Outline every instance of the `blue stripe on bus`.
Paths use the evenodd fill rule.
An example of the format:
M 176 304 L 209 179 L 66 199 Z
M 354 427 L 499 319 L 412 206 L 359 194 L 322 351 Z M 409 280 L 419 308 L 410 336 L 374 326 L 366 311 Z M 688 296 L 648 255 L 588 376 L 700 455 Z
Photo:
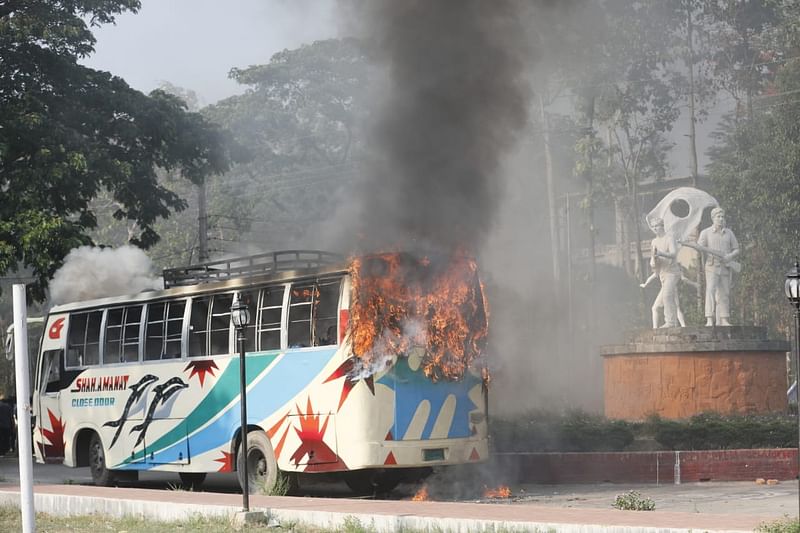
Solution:
M 336 348 L 319 350 L 287 351 L 285 356 L 266 369 L 265 374 L 258 378 L 247 393 L 248 424 L 258 424 L 301 392 L 322 370 L 336 352 Z M 189 437 L 190 456 L 196 456 L 214 449 L 227 449 L 230 441 L 240 424 L 240 402 L 236 401 L 227 408 L 221 416 L 212 423 Z M 185 442 L 178 442 L 164 449 L 154 452 L 152 461 L 160 464 L 177 462 L 179 453 L 185 450 Z M 229 364 L 227 371 L 239 372 L 239 360 L 234 358 Z M 128 466 L 140 469 L 140 463 Z

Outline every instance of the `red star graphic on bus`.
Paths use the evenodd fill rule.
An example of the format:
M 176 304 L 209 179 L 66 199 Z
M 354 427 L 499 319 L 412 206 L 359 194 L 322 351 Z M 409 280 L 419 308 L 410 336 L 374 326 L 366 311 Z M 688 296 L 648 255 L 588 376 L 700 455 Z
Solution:
M 191 368 L 189 379 L 196 375 L 199 377 L 201 388 L 203 387 L 205 378 L 207 373 L 215 377 L 214 369 L 218 370 L 216 363 L 212 360 L 198 360 L 196 361 L 190 361 L 184 370 L 185 372 Z
M 291 425 L 289 423 L 284 430 L 282 435 L 277 445 L 273 445 L 274 450 L 274 454 L 277 460 L 279 458 L 287 436 Z M 273 438 L 287 419 L 289 413 L 287 412 L 284 416 L 266 432 L 269 439 L 273 443 Z
M 350 357 L 339 366 L 324 382 L 325 383 L 332 381 L 344 376 L 345 377 L 338 407 L 337 412 L 339 411 L 350 393 L 355 386 L 363 378 L 351 376 L 356 361 L 356 357 Z M 373 376 L 371 375 L 363 379 L 374 396 L 375 393 Z
M 48 430 L 41 426 L 42 436 L 48 440 L 50 444 L 42 442 L 37 443 L 41 452 L 46 458 L 57 457 L 64 457 L 65 442 L 64 438 L 65 424 L 61 419 L 56 417 L 51 410 L 47 409 L 52 430 Z
M 333 450 L 324 442 L 324 438 L 328 423 L 330 419 L 327 415 L 324 422 L 320 428 L 320 415 L 314 415 L 312 405 L 309 397 L 305 414 L 301 412 L 300 407 L 296 405 L 300 428 L 294 428 L 302 443 L 295 451 L 290 458 L 296 466 L 308 455 L 308 463 L 305 469 L 306 472 L 337 470 L 347 467 Z
M 220 450 L 224 457 L 213 460 L 216 462 L 222 463 L 222 465 L 217 472 L 232 472 L 233 468 L 234 454 Z

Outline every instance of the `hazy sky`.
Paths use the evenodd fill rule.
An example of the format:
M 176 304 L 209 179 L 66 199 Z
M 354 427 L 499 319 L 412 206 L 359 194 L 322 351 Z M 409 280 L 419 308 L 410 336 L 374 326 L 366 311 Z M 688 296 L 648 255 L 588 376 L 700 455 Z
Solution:
M 201 105 L 208 104 L 240 91 L 238 85 L 226 77 L 231 68 L 267 63 L 275 52 L 337 35 L 335 0 L 231 0 L 224 2 L 216 0 L 142 0 L 142 9 L 136 14 L 125 14 L 117 18 L 117 24 L 93 29 L 97 40 L 96 53 L 83 62 L 93 68 L 109 71 L 124 78 L 134 88 L 148 92 L 164 81 L 195 91 L 201 99 Z

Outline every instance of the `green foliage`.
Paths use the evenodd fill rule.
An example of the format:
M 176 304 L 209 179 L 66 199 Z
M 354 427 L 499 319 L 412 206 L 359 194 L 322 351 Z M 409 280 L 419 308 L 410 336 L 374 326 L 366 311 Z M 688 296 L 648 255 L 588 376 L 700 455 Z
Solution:
M 160 90 L 147 96 L 129 87 L 123 79 L 79 65 L 78 60 L 93 52 L 94 39 L 86 21 L 93 25 L 112 22 L 118 13 L 139 10 L 139 1 L 129 0 L 53 2 L 34 0 L 23 2 L 6 2 L 0 5 L 0 189 L 4 194 L 0 209 L 0 273 L 28 268 L 36 281 L 30 287 L 32 297 L 42 299 L 49 279 L 70 249 L 90 241 L 88 232 L 97 225 L 97 216 L 89 202 L 104 190 L 116 202 L 113 218 L 135 222 L 135 232 L 128 241 L 147 248 L 160 239 L 154 228 L 155 221 L 185 207 L 185 202 L 157 180 L 156 168 L 179 171 L 182 176 L 196 182 L 228 169 L 230 155 L 224 132 L 200 115 L 186 112 L 181 100 Z
M 600 416 L 578 411 L 571 411 L 563 415 L 555 413 L 535 412 L 531 416 L 508 420 L 493 417 L 490 421 L 490 433 L 492 437 L 494 449 L 498 451 L 558 451 L 569 452 L 592 451 L 616 451 L 623 450 L 633 442 L 634 436 L 632 425 L 624 421 L 610 420 Z
M 254 158 L 246 164 L 238 165 L 209 191 L 209 213 L 213 245 L 229 250 L 228 241 L 240 241 L 261 249 L 295 248 L 302 237 L 305 246 L 316 246 L 314 239 L 336 208 L 338 195 L 346 195 L 358 169 L 357 162 L 364 159 L 365 135 L 362 128 L 367 111 L 367 97 L 370 80 L 368 64 L 360 43 L 353 39 L 331 39 L 276 53 L 267 64 L 232 70 L 231 77 L 248 88 L 245 93 L 223 100 L 203 110 L 204 115 L 228 128 Z
M 652 435 L 665 448 L 675 450 L 737 449 L 795 447 L 797 436 L 796 419 L 787 415 L 765 415 L 725 416 L 712 413 L 704 413 L 682 421 L 673 421 L 652 417 L 647 421 L 645 430 Z
M 655 416 L 642 423 L 608 419 L 578 411 L 573 411 L 562 414 L 550 412 L 535 412 L 510 419 L 490 418 L 490 434 L 494 451 L 505 452 L 570 452 L 593 451 L 630 451 L 638 441 L 655 442 L 660 449 L 671 450 L 745 449 L 758 448 L 780 448 L 796 446 L 797 433 L 796 418 L 790 415 L 735 415 L 726 416 L 710 413 L 700 414 L 684 420 L 668 420 Z
M 643 511 L 651 511 L 655 510 L 655 503 L 651 498 L 644 496 L 638 492 L 633 490 L 623 494 L 617 495 L 612 505 L 614 508 L 622 510 Z
M 794 518 L 786 517 L 777 521 L 763 523 L 754 531 L 761 533 L 800 533 L 800 519 Z
M 369 527 L 362 524 L 360 520 L 353 516 L 348 516 L 343 519 L 343 524 L 341 527 L 337 528 L 337 532 L 342 533 L 372 533 L 375 531 L 374 527 Z
M 795 94 L 800 82 L 800 61 L 795 59 L 786 63 L 779 74 L 774 88 L 776 97 L 762 100 L 756 108 L 757 113 L 751 121 L 728 121 L 719 135 L 720 145 L 711 152 L 712 160 L 710 176 L 713 182 L 715 196 L 727 209 L 726 216 L 742 247 L 740 259 L 744 267 L 733 289 L 740 322 L 769 325 L 774 329 L 787 331 L 790 316 L 783 294 L 784 275 L 791 267 L 798 252 L 797 245 L 800 241 L 800 190 L 797 186 L 797 177 L 800 173 L 800 103 Z

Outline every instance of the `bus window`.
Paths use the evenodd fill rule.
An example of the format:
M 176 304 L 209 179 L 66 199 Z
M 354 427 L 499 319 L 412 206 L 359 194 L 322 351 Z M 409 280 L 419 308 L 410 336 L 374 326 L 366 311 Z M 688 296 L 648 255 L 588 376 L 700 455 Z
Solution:
M 316 296 L 312 309 L 314 338 L 316 346 L 332 345 L 337 343 L 337 327 L 340 280 L 322 281 L 317 285 Z
M 281 325 L 284 291 L 284 286 L 266 288 L 262 290 L 259 313 L 256 315 L 260 317 L 258 324 L 259 350 L 271 350 L 280 349 L 281 345 Z
M 104 364 L 120 363 L 120 359 L 122 342 L 122 329 L 124 308 L 117 308 L 107 310 L 106 323 L 105 340 L 103 360 Z
M 230 353 L 230 310 L 233 299 L 233 294 L 218 294 L 213 296 L 210 324 L 210 350 L 209 355 L 220 355 Z
M 122 355 L 121 362 L 139 361 L 139 337 L 143 306 L 137 305 L 125 308 L 124 325 L 122 339 Z
M 181 345 L 183 326 L 183 321 L 185 310 L 185 300 L 173 301 L 167 304 L 167 315 L 165 341 L 164 351 L 162 357 L 166 359 L 177 358 L 182 358 Z
M 144 355 L 146 360 L 157 360 L 161 358 L 163 347 L 164 335 L 164 315 L 166 308 L 166 304 L 162 302 L 148 305 L 147 318 L 145 346 L 145 351 Z
M 39 383 L 39 391 L 42 393 L 52 393 L 60 391 L 60 361 L 63 351 L 61 350 L 48 350 L 43 352 L 42 357 L 41 371 Z
M 86 313 L 75 313 L 70 316 L 70 320 L 68 337 L 67 358 L 66 364 L 71 367 L 95 365 L 99 364 L 99 343 L 102 315 L 102 311 L 93 311 Z
M 293 285 L 291 289 L 289 308 L 288 343 L 289 348 L 307 347 L 312 345 L 311 340 L 312 336 L 311 325 L 311 312 L 313 295 L 317 287 L 313 284 Z
M 181 350 L 182 329 L 185 306 L 185 300 L 167 302 L 161 302 L 148 305 L 145 347 L 145 360 L 151 360 L 181 358 Z
M 207 342 L 207 336 L 210 301 L 210 297 L 197 297 L 192 299 L 190 322 L 188 355 L 191 357 L 201 357 L 206 355 L 207 351 L 206 340 Z

